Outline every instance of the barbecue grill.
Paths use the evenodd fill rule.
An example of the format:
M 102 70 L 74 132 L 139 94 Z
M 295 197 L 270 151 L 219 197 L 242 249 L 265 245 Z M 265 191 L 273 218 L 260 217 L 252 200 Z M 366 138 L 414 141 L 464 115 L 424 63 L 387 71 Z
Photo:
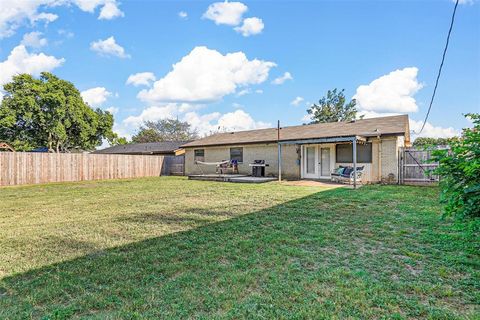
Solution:
M 252 176 L 255 177 L 264 177 L 265 175 L 265 167 L 269 166 L 269 164 L 267 164 L 266 165 L 265 160 L 254 160 L 253 163 L 250 163 L 249 166 L 252 167 Z

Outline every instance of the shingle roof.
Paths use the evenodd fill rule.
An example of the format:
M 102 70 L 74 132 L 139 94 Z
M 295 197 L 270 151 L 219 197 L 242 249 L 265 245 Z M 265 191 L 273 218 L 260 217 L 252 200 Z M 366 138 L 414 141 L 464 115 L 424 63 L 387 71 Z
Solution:
M 345 122 L 325 123 L 285 127 L 281 128 L 280 133 L 280 141 L 322 138 L 353 136 L 353 135 L 362 136 L 395 135 L 404 135 L 407 142 L 410 140 L 408 119 L 408 115 L 393 116 L 357 120 L 353 122 Z M 182 147 L 192 147 L 222 145 L 259 143 L 273 142 L 277 141 L 277 128 L 264 129 L 234 132 L 221 133 L 210 136 L 184 144 Z
M 163 142 L 141 143 L 132 143 L 123 145 L 119 145 L 100 150 L 93 151 L 93 153 L 98 154 L 160 154 L 173 153 L 175 150 L 179 149 L 181 145 L 186 143 L 186 141 L 167 141 Z

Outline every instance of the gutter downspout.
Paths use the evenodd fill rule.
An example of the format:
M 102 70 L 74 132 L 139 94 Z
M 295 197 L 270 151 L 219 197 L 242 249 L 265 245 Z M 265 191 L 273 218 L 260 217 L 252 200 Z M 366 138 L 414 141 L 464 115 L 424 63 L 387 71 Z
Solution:
M 282 179 L 282 153 L 281 151 L 282 147 L 280 143 L 280 122 L 278 119 L 277 126 L 277 135 L 278 153 L 278 181 L 280 182 Z
M 378 137 L 379 141 L 379 151 L 378 164 L 379 162 L 378 169 L 378 177 L 380 182 L 382 182 L 382 141 L 380 137 Z
M 357 137 L 355 136 L 352 143 L 353 143 L 352 151 L 353 155 L 353 166 L 354 168 L 353 173 L 354 173 L 353 180 L 353 185 L 355 190 L 357 187 L 357 183 L 356 179 L 357 173 L 357 144 Z

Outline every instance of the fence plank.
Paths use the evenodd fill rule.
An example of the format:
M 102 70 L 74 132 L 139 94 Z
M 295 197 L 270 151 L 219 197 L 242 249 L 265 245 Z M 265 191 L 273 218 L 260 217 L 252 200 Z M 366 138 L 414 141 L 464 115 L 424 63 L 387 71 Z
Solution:
M 27 152 L 0 152 L 0 186 L 31 184 L 38 184 L 52 182 L 79 181 L 88 180 L 107 179 L 130 178 L 153 176 L 160 176 L 164 160 L 164 156 L 142 155 L 80 154 L 31 153 Z

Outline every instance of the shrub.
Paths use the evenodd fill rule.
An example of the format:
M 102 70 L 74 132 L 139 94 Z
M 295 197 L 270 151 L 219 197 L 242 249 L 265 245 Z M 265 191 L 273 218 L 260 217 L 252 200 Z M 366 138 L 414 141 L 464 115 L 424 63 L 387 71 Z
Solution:
M 465 116 L 473 121 L 473 128 L 464 128 L 460 139 L 451 141 L 449 150 L 435 150 L 433 154 L 433 161 L 439 162 L 439 167 L 434 171 L 441 176 L 440 185 L 442 190 L 441 199 L 446 204 L 445 209 L 445 215 L 455 215 L 463 217 L 480 217 L 480 114 L 468 114 Z

